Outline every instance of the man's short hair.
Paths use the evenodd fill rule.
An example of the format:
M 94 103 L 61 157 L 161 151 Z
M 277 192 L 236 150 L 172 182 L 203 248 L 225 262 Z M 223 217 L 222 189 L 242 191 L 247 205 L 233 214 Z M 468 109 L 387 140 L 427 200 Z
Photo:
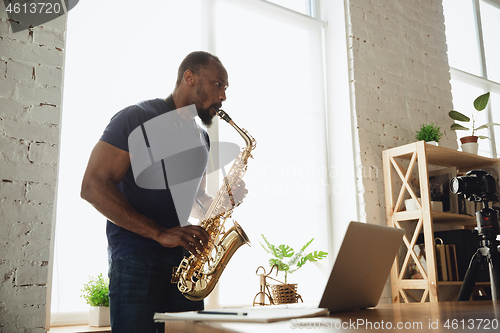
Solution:
M 181 63 L 178 69 L 178 74 L 176 83 L 176 87 L 178 87 L 183 79 L 183 76 L 186 70 L 190 70 L 194 74 L 198 74 L 208 65 L 210 60 L 212 59 L 216 61 L 222 65 L 222 64 L 219 58 L 207 52 L 201 51 L 196 51 L 187 55 Z

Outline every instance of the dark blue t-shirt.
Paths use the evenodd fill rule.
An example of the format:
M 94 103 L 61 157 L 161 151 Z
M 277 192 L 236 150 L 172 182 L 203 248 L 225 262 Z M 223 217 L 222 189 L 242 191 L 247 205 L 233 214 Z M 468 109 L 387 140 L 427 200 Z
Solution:
M 160 98 L 141 102 L 126 108 L 117 113 L 111 120 L 100 139 L 122 150 L 129 152 L 129 137 L 132 131 L 140 127 L 144 128 L 144 124 L 154 122 L 154 118 L 161 119 L 166 117 L 158 117 L 172 111 L 176 112 L 168 115 L 176 116 L 171 123 L 162 124 L 161 130 L 174 132 L 175 136 L 179 138 L 175 145 L 181 144 L 184 139 L 192 137 L 202 138 L 208 150 L 209 145 L 208 134 L 193 121 L 186 121 L 177 115 L 175 105 L 170 95 L 166 101 Z M 178 216 L 186 216 L 190 212 L 177 212 L 171 190 L 165 176 L 166 189 L 151 189 L 139 187 L 136 182 L 131 166 L 122 181 L 116 186 L 135 210 L 164 227 L 174 227 L 180 225 Z M 114 261 L 122 256 L 141 250 L 161 245 L 154 240 L 140 236 L 116 225 L 108 220 L 106 228 L 110 260 Z M 204 156 L 201 160 L 205 164 L 195 169 L 200 180 L 206 166 L 206 160 Z M 195 193 L 188 193 L 194 198 Z

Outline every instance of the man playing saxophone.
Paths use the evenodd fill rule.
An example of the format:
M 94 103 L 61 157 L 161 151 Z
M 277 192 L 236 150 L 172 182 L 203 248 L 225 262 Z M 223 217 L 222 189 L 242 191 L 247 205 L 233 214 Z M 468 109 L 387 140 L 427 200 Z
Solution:
M 228 82 L 227 72 L 218 58 L 206 52 L 193 52 L 188 55 L 179 66 L 176 84 L 172 94 L 166 98 L 144 101 L 121 110 L 113 117 L 91 153 L 82 183 L 81 196 L 107 218 L 110 289 L 110 304 L 112 332 L 163 332 L 163 326 L 153 322 L 153 313 L 195 310 L 203 310 L 203 301 L 194 302 L 186 299 L 170 281 L 173 267 L 177 266 L 187 250 L 196 256 L 200 255 L 209 242 L 210 235 L 201 227 L 186 223 L 190 214 L 197 218 L 203 218 L 205 207 L 209 207 L 213 199 L 205 192 L 209 142 L 208 133 L 194 122 L 196 115 L 208 127 L 225 99 Z M 237 205 L 247 194 L 244 182 L 240 181 L 231 188 L 232 198 Z

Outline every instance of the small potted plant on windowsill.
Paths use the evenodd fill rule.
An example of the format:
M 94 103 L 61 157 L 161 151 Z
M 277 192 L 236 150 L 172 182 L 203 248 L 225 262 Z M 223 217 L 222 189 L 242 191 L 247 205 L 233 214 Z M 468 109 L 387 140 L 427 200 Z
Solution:
M 89 313 L 89 326 L 95 327 L 110 326 L 109 296 L 109 280 L 104 278 L 100 273 L 97 278 L 91 277 L 88 283 L 84 284 L 84 288 L 80 291 L 84 293 L 81 295 L 91 307 Z
M 279 271 L 283 271 L 285 275 L 285 280 L 284 284 L 270 286 L 273 294 L 273 300 L 275 304 L 286 303 L 297 303 L 297 284 L 288 284 L 288 275 L 296 271 L 303 266 L 309 261 L 314 262 L 325 258 L 328 253 L 321 251 L 315 251 L 304 255 L 304 252 L 314 239 L 313 238 L 303 246 L 299 252 L 295 253 L 294 249 L 289 246 L 284 244 L 277 246 L 273 245 L 262 235 L 266 245 L 260 243 L 264 250 L 273 256 L 269 261 L 271 267 L 276 266 Z
M 488 139 L 488 136 L 475 135 L 476 131 L 490 127 L 490 126 L 499 125 L 498 123 L 487 123 L 483 125 L 476 127 L 476 120 L 479 112 L 485 109 L 489 100 L 490 93 L 488 92 L 484 94 L 479 96 L 474 100 L 473 105 L 477 113 L 475 118 L 472 114 L 472 131 L 470 136 L 465 136 L 460 138 L 462 145 L 462 151 L 477 154 L 478 148 L 478 139 Z M 454 120 L 462 122 L 470 122 L 471 118 L 457 111 L 453 110 L 449 112 L 449 117 Z M 464 126 L 460 124 L 455 123 L 450 126 L 451 130 L 470 130 L 469 128 Z
M 441 128 L 432 123 L 427 125 L 423 124 L 420 129 L 416 133 L 416 139 L 420 141 L 423 140 L 430 144 L 437 145 L 443 134 L 441 131 Z

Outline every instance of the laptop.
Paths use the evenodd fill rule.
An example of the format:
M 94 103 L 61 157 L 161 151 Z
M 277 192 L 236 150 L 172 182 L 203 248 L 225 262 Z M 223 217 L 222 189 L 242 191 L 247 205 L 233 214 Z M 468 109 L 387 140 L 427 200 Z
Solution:
M 229 308 L 196 312 L 170 313 L 156 313 L 154 317 L 156 321 L 184 320 L 191 321 L 201 320 L 206 321 L 245 322 L 270 322 L 295 318 L 301 318 L 325 315 L 329 313 L 367 308 L 377 305 L 388 277 L 392 264 L 400 246 L 404 230 L 399 228 L 356 222 L 350 222 L 345 235 L 318 307 L 299 303 L 278 305 L 269 307 L 237 308 Z M 227 314 L 234 314 L 232 317 Z
M 391 267 L 401 244 L 404 230 L 392 227 L 356 222 L 350 222 L 345 235 L 318 307 L 328 309 L 330 313 L 372 307 L 377 305 L 390 272 Z

